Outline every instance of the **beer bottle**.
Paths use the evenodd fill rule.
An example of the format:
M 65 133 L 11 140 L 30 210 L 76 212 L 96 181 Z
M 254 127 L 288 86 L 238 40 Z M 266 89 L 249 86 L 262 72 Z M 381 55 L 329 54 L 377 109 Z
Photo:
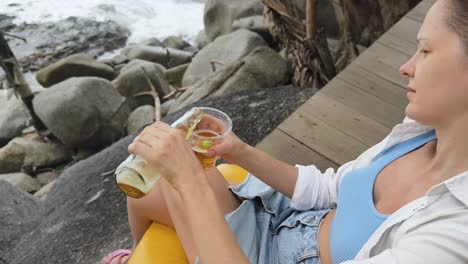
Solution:
M 157 183 L 160 178 L 160 174 L 157 168 L 149 164 L 140 156 L 131 154 L 128 158 L 123 161 L 117 168 L 115 172 L 115 176 L 116 182 L 121 191 L 127 195 L 134 198 L 142 198 L 152 190 L 153 186 Z M 202 118 L 203 112 L 201 108 L 193 108 L 187 112 L 180 118 L 170 125 L 173 127 L 179 128 L 184 130 L 185 139 L 188 139 Z

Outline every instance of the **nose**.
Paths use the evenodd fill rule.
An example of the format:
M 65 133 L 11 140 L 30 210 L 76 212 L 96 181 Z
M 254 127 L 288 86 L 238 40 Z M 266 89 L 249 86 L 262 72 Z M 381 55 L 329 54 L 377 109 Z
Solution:
M 405 77 L 409 78 L 413 78 L 415 73 L 415 56 L 414 56 L 411 58 L 404 64 L 400 67 L 400 74 Z

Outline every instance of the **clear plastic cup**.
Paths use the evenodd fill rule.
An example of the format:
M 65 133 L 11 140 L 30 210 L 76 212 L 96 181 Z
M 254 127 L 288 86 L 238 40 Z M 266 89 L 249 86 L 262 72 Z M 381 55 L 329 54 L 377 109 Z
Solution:
M 213 157 L 211 158 L 207 157 L 207 153 L 210 148 L 222 142 L 232 131 L 232 121 L 228 115 L 221 111 L 213 108 L 205 107 L 200 107 L 204 113 L 202 118 L 195 130 L 191 135 L 189 139 L 192 146 L 192 149 L 205 170 L 209 170 L 215 166 L 218 157 Z

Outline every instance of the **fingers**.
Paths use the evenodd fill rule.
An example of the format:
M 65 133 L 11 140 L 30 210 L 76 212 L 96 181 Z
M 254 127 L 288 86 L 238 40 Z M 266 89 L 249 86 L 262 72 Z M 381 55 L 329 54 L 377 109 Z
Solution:
M 222 134 L 227 129 L 224 122 L 221 120 L 215 117 L 205 114 L 204 114 L 201 121 L 200 122 L 197 126 L 197 129 L 205 129 L 213 131 L 219 134 Z
M 145 159 L 146 159 L 151 156 L 152 149 L 151 147 L 141 142 L 137 142 L 132 142 L 128 147 L 128 152 L 132 154 L 136 154 L 141 156 Z

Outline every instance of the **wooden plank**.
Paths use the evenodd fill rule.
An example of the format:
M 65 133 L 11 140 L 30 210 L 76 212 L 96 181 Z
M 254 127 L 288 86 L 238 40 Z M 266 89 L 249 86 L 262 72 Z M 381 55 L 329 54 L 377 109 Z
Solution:
M 435 1 L 431 1 L 426 0 L 422 1 L 405 16 L 420 22 L 423 22 L 424 18 L 428 11 Z
M 259 143 L 255 146 L 276 158 L 292 165 L 298 164 L 307 165 L 313 164 L 323 171 L 331 167 L 335 169 L 339 167 L 338 165 L 291 137 L 279 129 L 275 129 L 274 131 Z
M 359 57 L 355 61 L 361 61 L 370 62 L 377 61 L 382 62 L 391 67 L 399 72 L 400 67 L 410 59 L 412 55 L 408 55 L 401 52 L 392 48 L 385 46 L 378 42 L 375 42 Z
M 341 72 L 337 77 L 347 82 L 352 84 L 356 87 L 361 89 L 383 100 L 396 106 L 401 109 L 405 109 L 408 103 L 406 95 L 406 89 L 400 86 L 386 80 L 382 78 L 371 72 L 367 71 L 362 68 L 358 67 L 348 67 Z
M 385 137 L 391 130 L 391 129 L 360 113 L 327 96 L 322 93 L 318 93 L 305 103 L 302 112 L 308 116 L 313 115 L 324 122 L 361 142 L 369 147 L 374 145 Z
M 403 87 L 406 87 L 408 82 L 404 77 L 399 74 L 399 69 L 410 57 L 393 49 L 386 47 L 379 43 L 373 43 L 362 55 L 355 59 L 352 65 L 355 67 L 358 65 L 370 72 L 373 72 L 377 75 L 387 80 Z
M 413 56 L 417 50 L 417 45 L 416 43 L 401 39 L 394 35 L 390 33 L 386 33 L 381 36 L 377 41 L 378 43 L 383 44 L 383 45 L 396 50 L 400 52 L 409 56 Z
M 330 160 L 341 165 L 357 157 L 369 147 L 367 146 L 337 129 L 327 124 L 309 113 L 304 113 L 303 106 L 301 106 L 287 119 L 278 127 L 283 131 L 292 137 L 306 145 L 310 148 L 321 154 Z
M 403 120 L 405 116 L 404 110 L 401 109 L 381 99 L 358 88 L 349 83 L 337 78 L 335 78 L 319 91 L 336 100 L 360 113 L 365 115 L 390 128 L 392 128 Z
M 417 35 L 422 24 L 421 22 L 412 19 L 410 18 L 404 17 L 398 21 L 395 25 L 390 28 L 388 32 L 396 36 L 401 39 L 411 42 L 416 43 L 416 41 Z

